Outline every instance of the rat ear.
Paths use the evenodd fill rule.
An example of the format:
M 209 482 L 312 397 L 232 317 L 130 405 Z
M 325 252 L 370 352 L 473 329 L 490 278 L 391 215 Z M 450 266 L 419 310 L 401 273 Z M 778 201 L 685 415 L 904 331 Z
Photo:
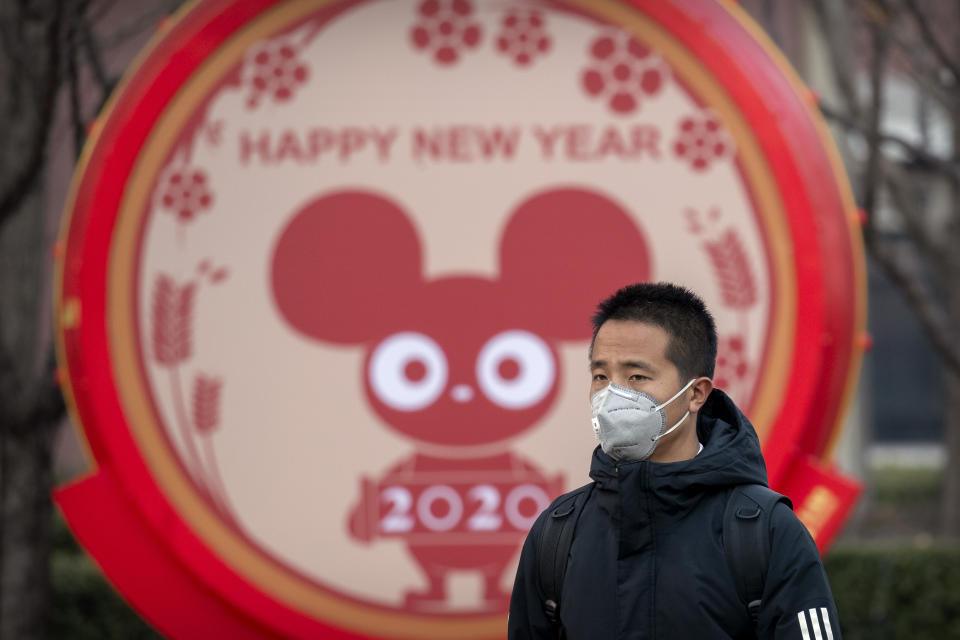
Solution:
M 617 203 L 599 193 L 577 188 L 563 188 L 540 193 L 522 202 L 508 222 L 501 241 L 501 282 L 507 286 L 510 302 L 515 308 L 524 310 L 524 317 L 546 336 L 569 340 L 587 339 L 593 334 L 589 319 L 599 301 L 624 285 L 650 279 L 650 258 L 646 240 L 628 213 Z
M 350 344 L 362 342 L 375 337 L 398 322 L 398 314 L 412 302 L 408 298 L 422 286 L 420 243 L 413 225 L 397 205 L 381 196 L 359 191 L 342 191 L 313 200 L 298 211 L 280 235 L 273 252 L 271 278 L 273 296 L 281 314 L 294 328 L 312 338 Z

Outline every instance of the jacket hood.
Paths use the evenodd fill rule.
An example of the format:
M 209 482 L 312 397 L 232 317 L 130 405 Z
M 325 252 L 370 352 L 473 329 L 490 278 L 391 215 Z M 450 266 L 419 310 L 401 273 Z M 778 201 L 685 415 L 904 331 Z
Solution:
M 703 450 L 694 458 L 680 462 L 660 463 L 647 461 L 617 462 L 597 447 L 594 451 L 590 474 L 595 481 L 610 486 L 611 480 L 619 477 L 619 481 L 611 484 L 621 485 L 628 477 L 642 471 L 648 471 L 648 487 L 655 493 L 669 500 L 676 500 L 680 494 L 698 493 L 711 489 L 717 490 L 744 484 L 767 484 L 767 475 L 758 437 L 753 426 L 728 396 L 722 390 L 714 389 L 698 413 L 697 432 L 699 441 L 703 444 Z

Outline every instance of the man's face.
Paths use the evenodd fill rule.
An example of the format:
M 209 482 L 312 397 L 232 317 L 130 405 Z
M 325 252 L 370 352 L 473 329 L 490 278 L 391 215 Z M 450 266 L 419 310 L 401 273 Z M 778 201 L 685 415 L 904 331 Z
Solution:
M 680 390 L 688 380 L 681 380 L 676 366 L 666 358 L 666 351 L 669 344 L 669 334 L 660 327 L 642 322 L 625 320 L 608 320 L 600 327 L 594 343 L 590 366 L 592 378 L 590 395 L 613 382 L 621 386 L 648 393 L 660 403 L 670 398 Z M 674 424 L 686 413 L 689 404 L 681 397 L 665 408 L 668 426 Z

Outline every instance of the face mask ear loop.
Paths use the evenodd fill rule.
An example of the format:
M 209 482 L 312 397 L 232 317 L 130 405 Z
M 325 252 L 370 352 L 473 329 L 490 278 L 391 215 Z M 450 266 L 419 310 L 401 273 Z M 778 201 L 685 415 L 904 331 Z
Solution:
M 667 406 L 671 403 L 683 393 L 695 382 L 696 378 L 692 379 L 679 391 L 673 397 L 662 404 L 657 409 L 658 411 Z M 682 424 L 690 414 L 689 409 L 682 418 L 674 425 L 663 433 L 652 439 L 656 441 L 672 432 Z
M 690 415 L 688 410 L 683 417 L 672 427 L 666 431 L 662 434 L 653 438 L 652 440 L 656 441 L 665 436 L 669 434 L 682 424 L 686 419 Z
M 668 400 L 654 408 L 658 411 L 669 405 L 688 389 L 696 380 L 695 378 L 689 381 L 685 386 L 672 397 Z

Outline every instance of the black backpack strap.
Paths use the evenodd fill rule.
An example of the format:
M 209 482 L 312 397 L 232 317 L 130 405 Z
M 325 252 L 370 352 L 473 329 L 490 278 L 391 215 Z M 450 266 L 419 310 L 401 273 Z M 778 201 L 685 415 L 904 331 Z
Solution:
M 735 487 L 728 496 L 723 521 L 723 543 L 725 555 L 740 598 L 746 605 L 755 628 L 761 606 L 765 579 L 770 557 L 770 517 L 776 503 L 783 502 L 792 508 L 792 504 L 788 498 L 762 485 L 756 484 Z
M 536 556 L 538 560 L 538 580 L 547 617 L 554 624 L 559 624 L 559 609 L 567 563 L 576 525 L 583 508 L 593 488 L 592 482 L 564 496 L 552 506 L 537 540 Z

